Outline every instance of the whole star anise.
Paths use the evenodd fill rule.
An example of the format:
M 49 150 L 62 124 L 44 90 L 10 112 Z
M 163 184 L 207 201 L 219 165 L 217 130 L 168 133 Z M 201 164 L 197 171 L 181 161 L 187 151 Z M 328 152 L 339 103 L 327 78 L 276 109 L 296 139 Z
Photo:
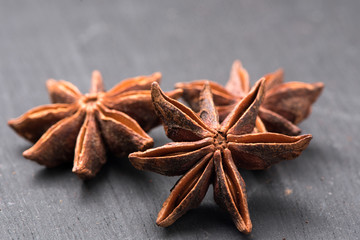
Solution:
M 300 82 L 293 82 L 283 83 L 283 69 L 278 69 L 277 71 L 268 74 L 263 77 L 267 80 L 265 86 L 266 92 L 264 100 L 259 110 L 259 118 L 256 125 L 260 131 L 268 131 L 281 133 L 289 135 L 297 135 L 301 133 L 301 129 L 296 125 L 306 118 L 311 112 L 311 106 L 316 100 L 322 91 L 324 84 L 320 82 L 311 84 Z M 236 59 L 232 66 L 228 83 L 224 87 L 214 82 L 209 82 L 214 96 L 214 101 L 220 116 L 220 123 L 229 114 L 236 105 L 250 90 L 249 77 L 248 72 L 243 67 L 240 61 Z M 177 88 L 184 89 L 183 97 L 195 111 L 199 111 L 199 94 L 204 85 L 207 80 L 199 80 L 188 83 L 180 83 L 176 84 Z
M 19 135 L 30 141 L 36 143 L 29 149 L 23 152 L 23 156 L 48 167 L 54 167 L 73 160 L 73 167 L 72 171 L 82 178 L 89 178 L 94 177 L 106 161 L 106 153 L 111 153 L 117 155 L 126 155 L 131 152 L 146 149 L 153 146 L 153 139 L 144 132 L 159 124 L 159 119 L 155 114 L 151 99 L 150 88 L 152 82 L 159 82 L 161 78 L 161 73 L 155 73 L 150 76 L 141 76 L 125 80 L 105 93 L 100 72 L 94 71 L 92 75 L 92 82 L 90 93 L 84 95 L 73 85 L 69 82 L 63 81 L 48 80 L 47 85 L 51 100 L 54 104 L 41 106 L 33 109 L 16 119 L 12 119 L 8 123 Z M 168 93 L 170 97 L 180 97 L 181 90 Z
M 198 206 L 204 197 L 210 184 L 213 183 L 215 201 L 229 212 L 239 231 L 246 233 L 250 233 L 252 229 L 251 221 L 249 216 L 245 184 L 237 168 L 252 170 L 264 169 L 278 162 L 295 158 L 306 148 L 313 136 L 305 135 L 293 137 L 275 133 L 253 133 L 258 110 L 264 94 L 264 79 L 261 79 L 256 85 L 235 107 L 221 124 L 219 124 L 218 114 L 213 101 L 213 96 L 210 89 L 210 85 L 206 84 L 200 95 L 199 104 L 200 110 L 198 115 L 190 109 L 177 101 L 169 98 L 161 90 L 157 83 L 152 84 L 152 96 L 155 109 L 162 120 L 167 136 L 176 142 L 142 152 L 136 152 L 129 155 L 130 162 L 138 169 L 153 171 L 165 175 L 183 175 L 173 188 L 168 198 L 164 203 L 156 221 L 158 225 L 166 227 L 173 223 L 190 209 Z

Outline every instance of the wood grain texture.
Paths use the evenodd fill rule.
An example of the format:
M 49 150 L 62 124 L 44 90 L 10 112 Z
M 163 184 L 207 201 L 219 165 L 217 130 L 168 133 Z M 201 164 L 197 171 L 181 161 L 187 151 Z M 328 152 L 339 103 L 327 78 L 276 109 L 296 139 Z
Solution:
M 360 239 L 360 162 L 359 158 L 360 94 L 360 45 L 359 16 L 360 1 L 313 0 L 297 1 L 196 1 L 110 1 L 105 4 L 96 0 L 51 2 L 44 0 L 22 1 L 4 1 L 0 2 L 0 97 L 1 101 L 0 130 L 0 239 L 256 239 Z M 325 82 L 325 90 L 313 109 L 313 114 L 300 126 L 305 133 L 312 133 L 314 138 L 307 150 L 297 159 L 279 164 L 265 171 L 240 171 L 247 185 L 249 208 L 254 227 L 251 236 L 245 236 L 237 231 L 228 214 L 216 206 L 210 190 L 199 208 L 192 210 L 169 228 L 160 228 L 155 225 L 156 216 L 177 177 L 172 178 L 135 170 L 126 159 L 112 159 L 94 180 L 84 182 L 71 173 L 71 166 L 53 169 L 47 169 L 23 158 L 20 153 L 31 145 L 16 135 L 6 124 L 8 119 L 18 116 L 33 107 L 49 102 L 44 83 L 49 78 L 64 79 L 76 84 L 84 93 L 89 89 L 92 69 L 101 70 L 108 89 L 124 78 L 161 71 L 163 75 L 162 88 L 170 91 L 176 82 L 207 78 L 225 84 L 233 59 L 241 59 L 250 74 L 252 84 L 261 76 L 280 67 L 285 68 L 285 81 Z M 168 141 L 160 127 L 150 133 L 158 146 Z

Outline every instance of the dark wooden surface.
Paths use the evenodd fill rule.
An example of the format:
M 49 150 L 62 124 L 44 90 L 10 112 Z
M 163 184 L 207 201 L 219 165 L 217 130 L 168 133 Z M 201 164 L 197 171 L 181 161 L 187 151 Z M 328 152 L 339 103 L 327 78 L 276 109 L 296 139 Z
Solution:
M 222 239 L 360 239 L 360 163 L 359 159 L 360 91 L 360 1 L 313 1 L 214 1 L 105 1 L 47 1 L 0 1 L 0 96 L 1 100 L 0 155 L 0 239 Z M 161 71 L 163 75 L 162 87 L 171 91 L 175 82 L 206 78 L 225 84 L 232 61 L 240 58 L 251 75 L 252 83 L 264 74 L 280 67 L 284 68 L 287 81 L 324 82 L 327 87 L 313 109 L 313 113 L 301 126 L 304 132 L 313 134 L 314 138 L 307 150 L 297 159 L 279 164 L 265 171 L 241 171 L 247 185 L 249 208 L 254 228 L 251 235 L 245 236 L 237 231 L 228 214 L 214 203 L 211 188 L 200 207 L 189 212 L 169 228 L 156 227 L 155 221 L 158 211 L 177 179 L 135 170 L 126 159 L 113 159 L 103 169 L 97 178 L 84 183 L 74 175 L 69 167 L 47 169 L 23 158 L 21 153 L 31 145 L 16 135 L 6 124 L 8 119 L 18 116 L 33 107 L 49 102 L 44 83 L 47 78 L 65 79 L 75 84 L 84 92 L 89 89 L 91 70 L 98 69 L 103 73 L 106 86 L 110 88 L 124 78 Z M 150 132 L 157 146 L 168 141 L 160 127 Z

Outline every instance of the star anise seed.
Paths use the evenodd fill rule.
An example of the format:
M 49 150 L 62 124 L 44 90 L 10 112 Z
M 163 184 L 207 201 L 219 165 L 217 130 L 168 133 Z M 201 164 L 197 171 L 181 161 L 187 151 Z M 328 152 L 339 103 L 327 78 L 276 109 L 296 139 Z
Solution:
M 54 167 L 70 161 L 74 159 L 73 172 L 82 178 L 89 178 L 94 177 L 106 161 L 106 154 L 110 153 L 120 156 L 126 155 L 131 152 L 146 149 L 153 146 L 153 140 L 145 132 L 158 124 L 159 120 L 154 111 L 152 104 L 150 89 L 152 81 L 159 82 L 161 78 L 161 73 L 155 73 L 150 76 L 142 76 L 129 79 L 123 81 L 107 92 L 104 92 L 103 81 L 100 72 L 94 71 L 92 77 L 92 84 L 90 93 L 84 95 L 71 83 L 64 81 L 56 81 L 51 79 L 47 81 L 47 86 L 51 99 L 54 104 L 42 106 L 33 109 L 16 119 L 11 120 L 7 123 L 21 136 L 35 144 L 23 153 L 24 157 L 35 161 L 48 167 Z M 170 97 L 179 98 L 182 90 L 168 93 Z
M 275 133 L 253 133 L 258 112 L 264 93 L 264 79 L 261 79 L 249 93 L 243 97 L 220 125 L 218 114 L 213 99 L 209 84 L 205 84 L 199 98 L 199 115 L 179 102 L 168 97 L 163 93 L 157 83 L 152 84 L 152 96 L 155 109 L 162 120 L 167 136 L 176 142 L 142 152 L 136 152 L 129 155 L 130 162 L 138 169 L 151 171 L 170 176 L 177 175 L 183 175 L 174 187 L 159 213 L 156 221 L 158 225 L 165 227 L 172 224 L 189 210 L 198 206 L 204 197 L 210 184 L 214 184 L 214 197 L 217 203 L 228 211 L 239 231 L 246 233 L 251 233 L 252 225 L 249 215 L 246 193 L 245 184 L 237 168 L 243 168 L 249 170 L 265 169 L 278 162 L 295 158 L 306 148 L 313 136 L 305 135 L 293 137 Z
M 256 126 L 261 132 L 265 131 L 276 132 L 291 135 L 297 135 L 301 133 L 301 129 L 295 125 L 306 118 L 311 112 L 311 106 L 318 98 L 322 91 L 324 84 L 320 82 L 311 84 L 300 82 L 295 82 L 283 83 L 283 69 L 278 69 L 277 71 L 268 74 L 264 76 L 266 80 L 265 86 L 266 92 L 264 100 L 259 110 L 259 117 Z M 235 60 L 232 66 L 228 83 L 224 87 L 214 82 L 209 82 L 214 96 L 214 101 L 220 116 L 220 122 L 225 118 L 242 98 L 248 93 L 250 89 L 248 73 L 239 60 Z M 199 111 L 199 94 L 204 85 L 207 80 L 199 80 L 188 83 L 180 83 L 176 84 L 177 88 L 184 89 L 183 98 L 195 111 Z M 262 129 L 264 125 L 266 129 Z

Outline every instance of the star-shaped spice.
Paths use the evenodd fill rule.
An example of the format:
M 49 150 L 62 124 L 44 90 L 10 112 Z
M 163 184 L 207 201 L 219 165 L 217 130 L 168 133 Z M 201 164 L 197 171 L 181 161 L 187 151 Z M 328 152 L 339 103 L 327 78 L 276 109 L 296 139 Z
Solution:
M 279 69 L 264 76 L 267 80 L 265 85 L 266 91 L 264 100 L 259 110 L 259 118 L 256 125 L 260 131 L 268 131 L 281 133 L 289 135 L 296 135 L 300 134 L 301 130 L 297 125 L 311 113 L 311 106 L 318 98 L 322 91 L 324 84 L 320 82 L 311 84 L 300 82 L 293 82 L 283 83 L 283 70 Z M 214 96 L 214 101 L 220 117 L 221 122 L 232 110 L 241 99 L 246 96 L 250 89 L 249 76 L 247 71 L 243 67 L 240 61 L 235 60 L 232 67 L 229 80 L 225 87 L 213 82 L 209 82 Z M 204 85 L 207 80 L 200 80 L 187 83 L 178 83 L 176 87 L 184 90 L 183 97 L 195 111 L 199 111 L 199 94 Z
M 183 175 L 174 187 L 158 215 L 157 224 L 166 227 L 173 223 L 190 209 L 198 206 L 204 197 L 210 184 L 214 184 L 214 197 L 217 203 L 229 212 L 239 231 L 246 233 L 250 233 L 252 229 L 251 221 L 249 216 L 245 184 L 237 168 L 243 168 L 249 170 L 265 169 L 278 162 L 295 158 L 307 147 L 312 137 L 311 135 L 305 135 L 293 137 L 275 133 L 253 133 L 258 110 L 264 94 L 264 79 L 261 79 L 256 85 L 235 107 L 223 122 L 219 124 L 218 114 L 213 101 L 210 85 L 206 84 L 200 95 L 199 104 L 200 110 L 198 115 L 190 109 L 177 101 L 169 98 L 161 90 L 157 83 L 152 84 L 152 96 L 155 109 L 162 120 L 167 136 L 176 142 L 142 152 L 136 152 L 129 155 L 130 162 L 138 169 L 153 171 L 165 175 Z
M 8 123 L 19 135 L 30 141 L 35 143 L 32 147 L 24 152 L 23 156 L 48 167 L 54 167 L 73 160 L 73 172 L 82 178 L 89 178 L 94 177 L 106 161 L 106 154 L 111 153 L 119 156 L 126 155 L 131 152 L 146 149 L 153 146 L 153 139 L 144 132 L 159 124 L 159 119 L 156 115 L 152 105 L 150 89 L 152 81 L 159 82 L 161 78 L 161 73 L 155 73 L 150 76 L 141 76 L 125 80 L 105 93 L 101 73 L 94 70 L 92 77 L 92 85 L 89 93 L 84 95 L 73 85 L 69 82 L 63 81 L 48 80 L 47 85 L 51 100 L 55 104 L 40 106 L 33 109 L 16 119 L 12 119 Z M 169 97 L 179 98 L 182 90 L 169 92 Z

